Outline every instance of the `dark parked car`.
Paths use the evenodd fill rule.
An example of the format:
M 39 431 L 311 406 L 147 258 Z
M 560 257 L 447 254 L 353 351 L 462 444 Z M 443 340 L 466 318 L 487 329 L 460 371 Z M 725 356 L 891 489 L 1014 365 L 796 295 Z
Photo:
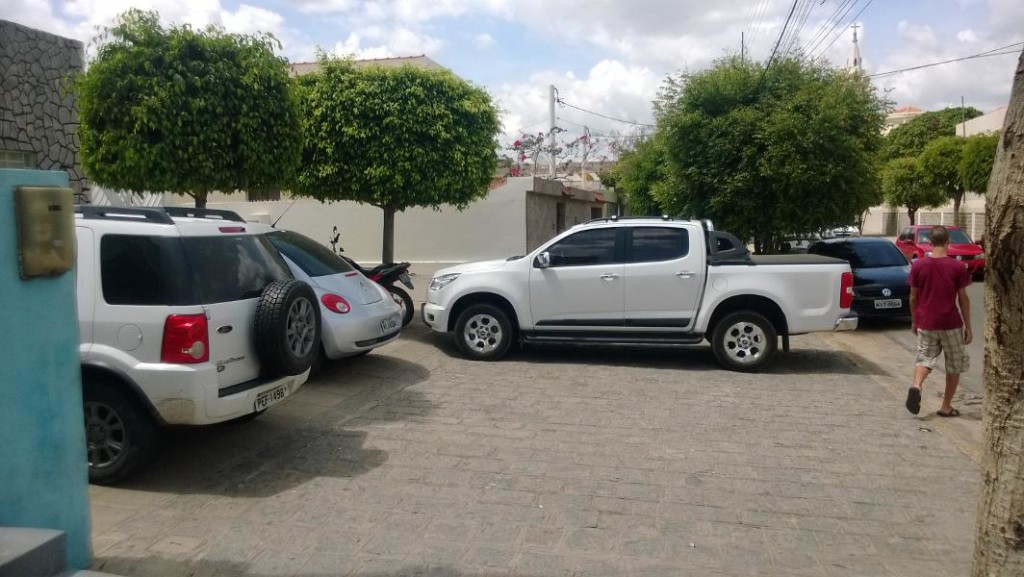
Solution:
M 808 249 L 808 253 L 840 258 L 850 263 L 854 277 L 854 300 L 851 308 L 857 315 L 865 317 L 897 317 L 910 315 L 908 277 L 910 270 L 910 264 L 899 249 L 889 239 L 865 237 L 843 237 L 828 239 L 815 243 Z

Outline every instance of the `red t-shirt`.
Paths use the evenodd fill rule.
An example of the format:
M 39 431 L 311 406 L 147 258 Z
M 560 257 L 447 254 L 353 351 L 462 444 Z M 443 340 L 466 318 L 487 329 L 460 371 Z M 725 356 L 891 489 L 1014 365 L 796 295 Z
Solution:
M 970 273 L 961 261 L 948 257 L 926 257 L 915 260 L 912 264 L 909 279 L 910 287 L 918 289 L 917 307 L 913 312 L 916 326 L 921 329 L 930 330 L 947 330 L 960 328 L 963 324 L 957 300 L 958 291 L 971 283 Z

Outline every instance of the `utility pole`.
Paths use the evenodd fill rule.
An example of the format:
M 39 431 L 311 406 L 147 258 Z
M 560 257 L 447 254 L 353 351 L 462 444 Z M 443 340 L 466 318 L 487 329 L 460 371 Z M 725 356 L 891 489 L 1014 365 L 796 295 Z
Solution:
M 549 148 L 551 163 L 551 179 L 556 178 L 556 159 L 555 155 L 556 119 L 555 111 L 556 95 L 557 91 L 554 85 L 549 85 L 549 107 L 550 119 L 549 142 Z
M 741 33 L 741 64 L 745 63 L 745 34 L 742 30 Z
M 961 96 L 961 100 L 962 134 L 963 137 L 966 138 L 966 120 L 965 105 L 965 101 L 964 96 Z

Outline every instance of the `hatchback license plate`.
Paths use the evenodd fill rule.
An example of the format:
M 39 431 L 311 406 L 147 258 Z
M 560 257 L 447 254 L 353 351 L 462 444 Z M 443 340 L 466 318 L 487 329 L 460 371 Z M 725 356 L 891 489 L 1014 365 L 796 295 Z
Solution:
M 382 334 L 387 334 L 399 329 L 400 327 L 400 323 L 398 319 L 392 318 L 388 318 L 390 319 L 382 320 L 380 323 Z
M 287 397 L 289 393 L 288 385 L 282 385 L 258 394 L 254 403 L 254 411 L 259 411 L 264 410 Z
M 874 308 L 879 309 L 894 309 L 902 307 L 902 299 L 886 299 L 884 300 L 876 300 L 874 303 Z

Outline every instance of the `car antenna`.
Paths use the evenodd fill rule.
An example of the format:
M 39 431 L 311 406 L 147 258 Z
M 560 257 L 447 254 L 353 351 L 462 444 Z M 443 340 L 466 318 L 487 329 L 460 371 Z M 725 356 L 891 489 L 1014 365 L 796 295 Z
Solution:
M 271 225 L 272 228 L 276 228 L 276 225 L 294 205 L 297 200 L 296 198 L 282 213 Z

